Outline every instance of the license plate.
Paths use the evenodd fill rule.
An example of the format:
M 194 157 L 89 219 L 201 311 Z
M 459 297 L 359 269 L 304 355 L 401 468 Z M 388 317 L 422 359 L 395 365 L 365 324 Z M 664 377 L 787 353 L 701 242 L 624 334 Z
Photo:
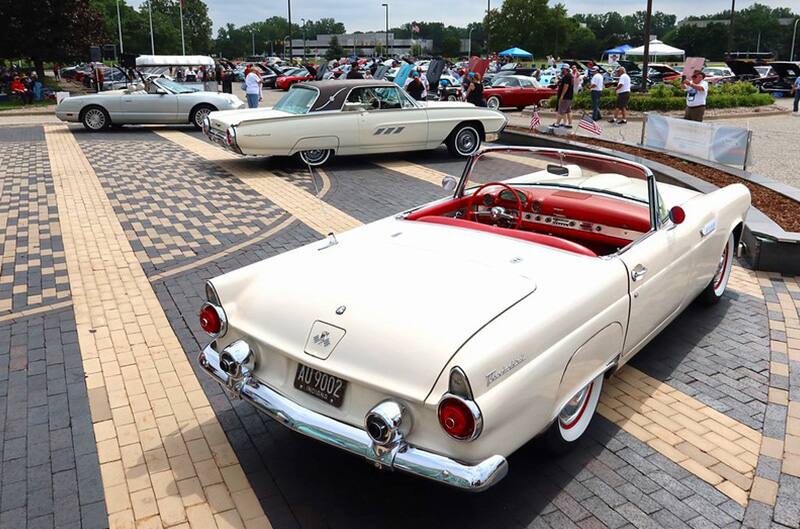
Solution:
M 335 407 L 341 407 L 347 386 L 347 381 L 299 363 L 294 382 L 294 387 L 299 390 L 311 395 Z

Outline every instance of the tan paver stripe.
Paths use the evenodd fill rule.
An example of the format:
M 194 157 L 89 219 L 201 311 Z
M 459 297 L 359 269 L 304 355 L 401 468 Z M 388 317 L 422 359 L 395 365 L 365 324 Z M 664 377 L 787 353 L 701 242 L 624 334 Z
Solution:
M 271 527 L 176 337 L 92 167 L 65 125 L 45 126 L 46 139 L 56 191 L 80 348 L 85 370 L 110 527 L 115 528 L 139 526 L 170 527 L 187 523 L 194 529 L 229 527 Z
M 371 162 L 375 165 L 413 177 L 427 182 L 441 188 L 442 179 L 449 174 L 434 169 L 401 160 L 395 161 L 387 161 Z
M 72 305 L 72 301 L 68 300 L 38 307 L 30 308 L 0 316 L 0 322 L 19 319 L 34 315 L 35 315 L 60 309 L 66 308 Z
M 215 162 L 275 204 L 321 234 L 326 235 L 331 232 L 340 233 L 361 225 L 360 221 L 332 206 L 310 193 L 268 171 L 254 169 L 241 163 L 241 157 L 223 150 L 210 143 L 190 136 L 178 131 L 156 130 L 155 133 L 210 161 Z
M 626 367 L 606 385 L 598 412 L 610 420 L 744 506 L 747 501 L 747 491 L 751 489 L 761 437 L 760 433 L 737 422 L 685 394 L 630 367 Z M 257 171 L 230 163 L 238 157 L 206 142 L 176 131 L 156 131 L 160 135 L 209 160 L 216 162 L 283 209 L 293 214 L 321 233 L 326 233 L 321 217 L 339 215 L 346 217 L 349 228 L 360 225 L 359 221 L 330 206 L 333 212 L 319 207 L 319 199 L 266 171 Z M 404 161 L 389 161 L 376 164 L 439 186 L 445 173 Z M 500 157 L 538 167 L 533 160 L 506 153 L 497 153 Z M 752 278 L 740 270 L 735 275 L 751 292 L 753 287 Z
M 748 492 L 752 485 L 762 438 L 761 434 L 689 396 L 633 368 L 625 366 L 604 386 L 598 409 L 599 413 L 676 463 L 680 465 L 742 505 L 747 505 Z

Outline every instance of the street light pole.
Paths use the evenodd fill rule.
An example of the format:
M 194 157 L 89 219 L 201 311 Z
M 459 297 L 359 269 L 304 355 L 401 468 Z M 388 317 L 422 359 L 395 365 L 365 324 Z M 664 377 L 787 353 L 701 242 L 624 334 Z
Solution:
M 474 27 L 472 27 L 469 32 L 468 37 L 468 58 L 471 57 L 471 37 L 473 30 L 474 32 Z
M 491 0 L 487 0 L 486 22 L 485 26 L 486 38 L 486 56 L 489 57 L 490 51 L 490 31 L 489 26 L 490 26 L 489 22 L 490 18 L 490 6 Z
M 301 23 L 303 31 L 303 52 L 302 57 L 304 62 L 306 58 L 306 20 L 303 18 L 301 18 Z
M 386 46 L 385 54 L 391 55 L 389 52 L 389 3 L 384 3 L 380 5 L 382 5 L 385 9 L 385 48 Z
M 644 30 L 645 36 L 642 73 L 642 90 L 646 92 L 647 90 L 647 82 L 649 66 L 650 37 L 652 9 L 652 0 L 647 0 L 647 9 L 645 19 L 645 25 Z
M 790 53 L 790 61 L 793 61 L 795 45 L 795 39 L 797 30 L 798 22 L 800 22 L 800 18 L 799 18 L 795 20 L 792 39 Z
M 288 0 L 288 27 L 289 49 L 289 60 L 291 63 L 293 54 L 292 45 L 292 30 L 291 7 L 291 0 Z
M 150 31 L 151 49 L 151 54 L 155 56 L 154 39 L 153 35 L 152 12 L 152 0 L 148 0 L 149 22 Z
M 116 3 L 116 9 L 118 21 L 119 42 L 120 44 L 120 54 L 124 53 L 123 39 L 122 36 L 121 18 L 120 13 L 119 0 L 117 0 Z
M 734 28 L 735 6 L 735 0 L 732 0 L 731 7 L 730 22 L 729 26 L 728 47 L 728 53 L 733 52 L 734 44 Z

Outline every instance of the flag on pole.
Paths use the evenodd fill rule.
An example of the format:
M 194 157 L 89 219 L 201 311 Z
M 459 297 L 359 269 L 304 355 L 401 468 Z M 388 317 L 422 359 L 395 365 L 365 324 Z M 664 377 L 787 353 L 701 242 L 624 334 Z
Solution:
M 529 130 L 532 130 L 537 127 L 541 124 L 541 120 L 539 115 L 538 112 L 538 106 L 534 106 L 533 112 L 531 118 L 529 128 Z
M 603 131 L 602 130 L 601 126 L 590 117 L 584 113 L 579 122 L 579 127 L 587 131 L 596 135 L 601 135 Z

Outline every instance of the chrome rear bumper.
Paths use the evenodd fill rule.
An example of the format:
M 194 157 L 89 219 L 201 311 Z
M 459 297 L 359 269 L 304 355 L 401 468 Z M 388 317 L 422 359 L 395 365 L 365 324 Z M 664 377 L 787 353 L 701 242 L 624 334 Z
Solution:
M 310 437 L 365 458 L 380 468 L 397 469 L 454 487 L 476 492 L 485 490 L 498 482 L 507 474 L 508 466 L 506 459 L 499 455 L 494 455 L 475 465 L 467 465 L 454 460 L 404 443 L 390 450 L 375 445 L 364 430 L 333 419 L 303 407 L 285 397 L 253 377 L 247 377 L 235 383 L 219 366 L 219 353 L 209 344 L 200 355 L 199 363 L 209 375 L 235 396 L 246 400 L 271 417 L 289 428 Z

